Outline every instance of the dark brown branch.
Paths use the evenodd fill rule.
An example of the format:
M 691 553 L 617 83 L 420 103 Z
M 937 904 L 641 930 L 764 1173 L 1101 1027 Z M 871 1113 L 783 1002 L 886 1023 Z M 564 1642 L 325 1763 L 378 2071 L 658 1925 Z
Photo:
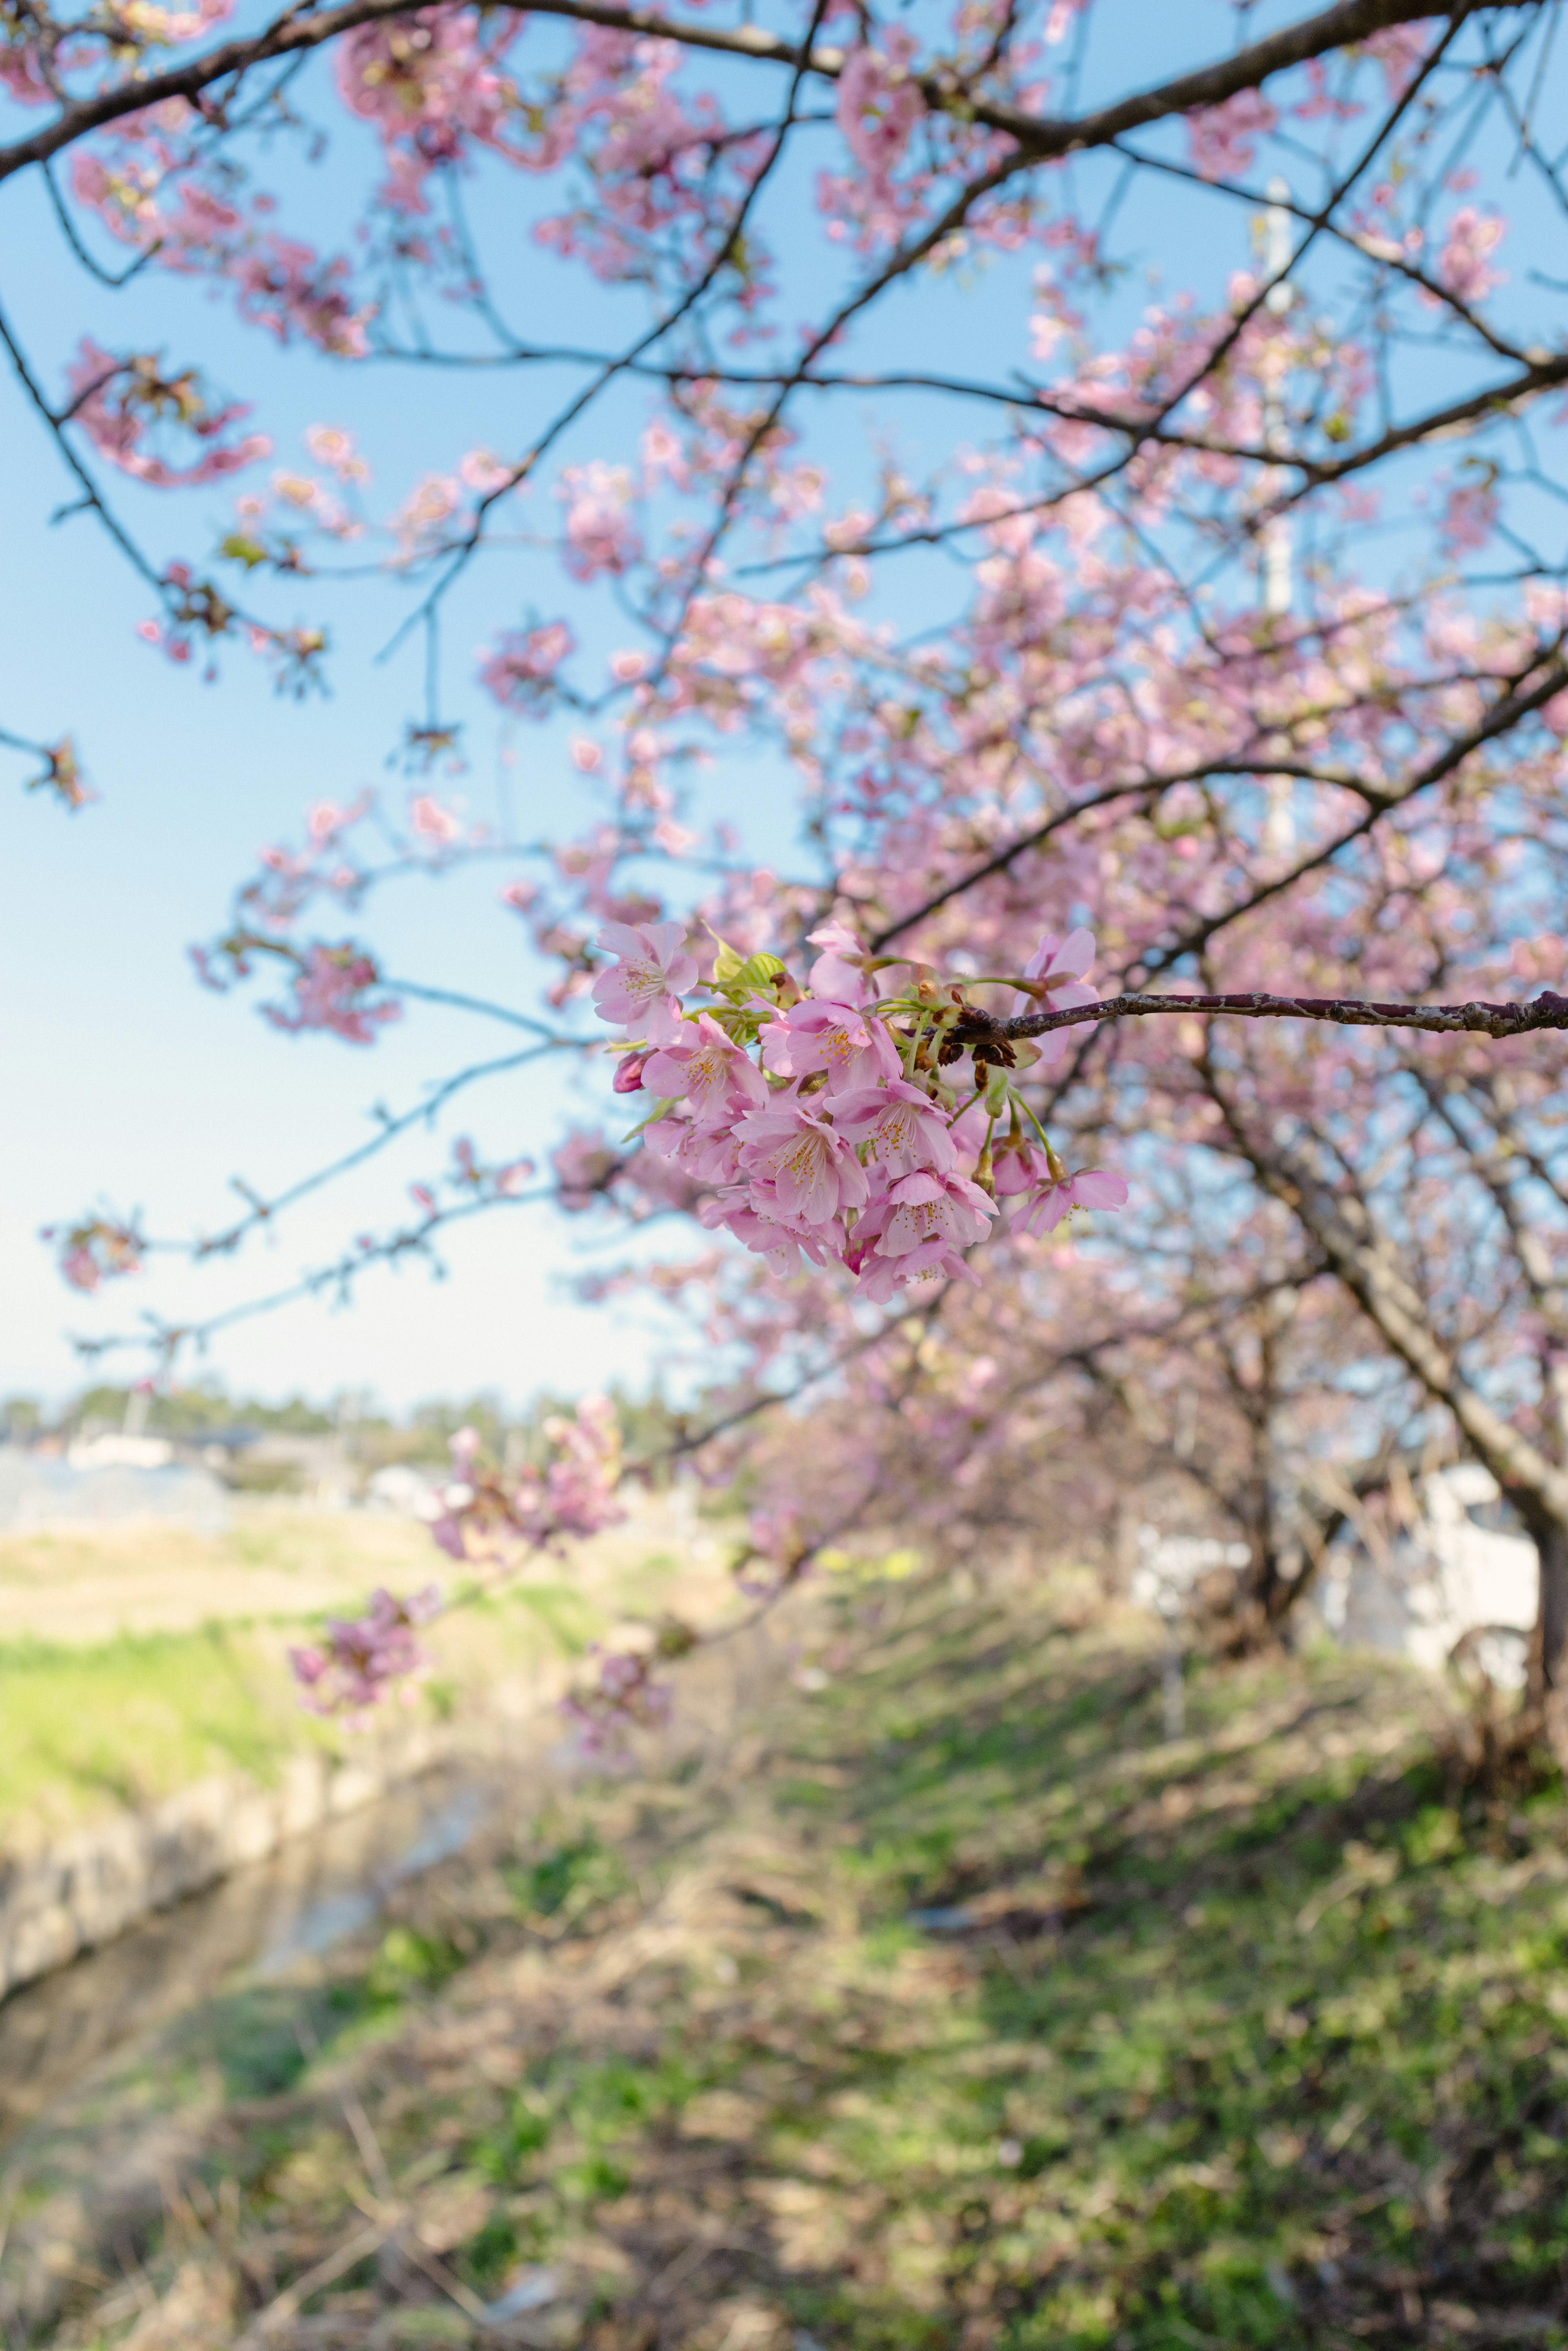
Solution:
M 1071 1026 L 1155 1014 L 1216 1015 L 1256 1019 L 1302 1019 L 1342 1025 L 1412 1029 L 1438 1034 L 1476 1032 L 1500 1039 L 1547 1029 L 1568 1029 L 1568 998 L 1547 990 L 1531 1003 L 1508 1005 L 1474 1001 L 1458 1005 L 1415 1006 L 1345 998 L 1286 997 L 1262 993 L 1211 995 L 1157 995 L 1125 993 L 1091 1004 L 1002 1019 L 977 1008 L 967 1008 L 948 1034 L 952 1042 L 959 1044 L 1027 1040 Z
M 1568 381 L 1568 355 L 1542 356 L 1511 381 L 1485 389 L 1404 425 L 1393 427 L 1379 439 L 1337 460 L 1317 460 L 1294 453 L 1277 454 L 1270 462 L 1296 469 L 1305 477 L 1301 486 L 1265 509 L 1270 516 L 1295 504 L 1309 491 L 1343 480 L 1402 449 L 1425 445 L 1457 434 L 1478 418 L 1510 416 L 1521 403 Z M 1270 462 L 1268 451 L 1239 448 L 1231 454 L 1260 463 Z
M 1397 24 L 1442 17 L 1455 25 L 1497 0 L 1336 0 L 1338 4 L 1216 62 L 1079 118 L 1043 117 L 969 96 L 951 71 L 918 78 L 927 106 L 1010 136 L 1031 161 L 1041 162 L 1110 144 L 1134 130 L 1191 110 L 1218 104 L 1281 71 L 1354 44 Z M 172 99 L 193 99 L 214 84 L 277 58 L 320 47 L 357 26 L 408 14 L 408 0 L 341 0 L 338 6 L 310 12 L 300 0 L 258 36 L 230 39 L 180 66 L 124 82 L 69 106 L 29 138 L 0 150 L 0 179 L 52 156 L 94 129 Z M 727 29 L 666 17 L 653 8 L 609 5 L 609 0 L 527 0 L 527 10 L 787 68 L 836 80 L 848 59 L 846 50 L 826 46 L 807 49 L 751 26 Z

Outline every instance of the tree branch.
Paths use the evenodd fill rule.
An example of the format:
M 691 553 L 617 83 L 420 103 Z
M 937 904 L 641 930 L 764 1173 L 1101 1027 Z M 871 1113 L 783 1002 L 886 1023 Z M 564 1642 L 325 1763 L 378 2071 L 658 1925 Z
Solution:
M 1501 1039 L 1548 1029 L 1568 1029 L 1568 998 L 1545 990 L 1531 1003 L 1509 1005 L 1473 1001 L 1458 1005 L 1414 1006 L 1346 998 L 1285 997 L 1263 993 L 1212 995 L 1157 995 L 1124 993 L 1091 1004 L 1002 1019 L 976 1007 L 967 1008 L 947 1034 L 955 1044 L 1027 1040 L 1076 1025 L 1158 1014 L 1218 1015 L 1256 1019 L 1302 1019 L 1342 1025 L 1411 1029 L 1437 1034 L 1477 1032 Z
M 972 97 L 951 68 L 915 78 L 928 108 L 1007 134 L 1033 162 L 1109 145 L 1132 131 L 1193 110 L 1212 107 L 1280 72 L 1401 24 L 1441 17 L 1455 25 L 1498 4 L 1495 0 L 1339 0 L 1336 5 L 1209 65 L 1080 117 L 1054 118 Z M 183 65 L 128 81 L 76 102 L 31 136 L 0 150 L 0 180 L 54 155 L 93 130 L 172 99 L 193 99 L 217 81 L 242 76 L 261 63 L 320 47 L 360 26 L 409 14 L 408 0 L 342 0 L 338 6 L 308 14 L 306 0 L 298 0 L 258 36 L 231 39 Z M 653 8 L 611 5 L 609 0 L 527 0 L 526 14 L 552 16 L 737 57 L 774 63 L 833 81 L 842 71 L 850 53 L 830 45 L 804 48 L 755 26 L 722 28 L 667 17 Z M 1515 0 L 1529 9 L 1540 8 L 1545 0 Z

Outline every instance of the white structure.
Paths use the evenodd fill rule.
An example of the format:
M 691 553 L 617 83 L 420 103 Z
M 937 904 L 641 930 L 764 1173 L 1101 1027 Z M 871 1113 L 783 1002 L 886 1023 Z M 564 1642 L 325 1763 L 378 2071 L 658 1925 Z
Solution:
M 174 1446 L 167 1439 L 139 1435 L 110 1433 L 75 1441 L 68 1448 L 67 1458 L 70 1469 L 81 1471 L 110 1468 L 157 1469 L 168 1467 L 174 1459 Z
M 444 1506 L 440 1484 L 429 1472 L 403 1463 L 393 1463 L 374 1471 L 366 1482 L 365 1498 L 368 1506 L 430 1522 L 441 1515 Z
M 1212 1537 L 1162 1536 L 1155 1526 L 1145 1524 L 1137 1530 L 1139 1560 L 1130 1582 L 1130 1596 L 1134 1604 L 1152 1610 L 1168 1623 L 1181 1615 L 1192 1586 L 1199 1577 L 1219 1567 L 1236 1570 L 1246 1566 L 1251 1554 L 1243 1542 L 1228 1543 Z
M 1493 1681 L 1514 1687 L 1523 1681 L 1527 1639 L 1537 1612 L 1538 1555 L 1488 1469 L 1465 1462 L 1420 1480 L 1416 1489 L 1419 1516 L 1415 1527 L 1384 1546 L 1355 1540 L 1336 1549 L 1319 1600 L 1323 1621 L 1343 1644 L 1397 1653 L 1431 1670 L 1441 1670 L 1462 1635 L 1476 1631 L 1479 1661 Z
M 207 1470 L 171 1461 L 163 1464 L 89 1458 L 88 1465 L 13 1446 L 0 1445 L 0 1534 L 34 1532 L 57 1528 L 146 1519 L 183 1522 L 209 1531 L 219 1531 L 229 1523 L 232 1504 L 225 1488 Z
M 1166 1625 L 1166 1642 L 1163 1671 L 1164 1728 L 1167 1741 L 1182 1736 L 1185 1721 L 1181 1622 L 1194 1584 L 1199 1577 L 1221 1567 L 1236 1571 L 1247 1565 L 1251 1553 L 1244 1542 L 1227 1543 L 1212 1537 L 1162 1536 L 1156 1527 L 1145 1523 L 1137 1529 L 1139 1561 L 1131 1579 L 1130 1594 L 1133 1603 L 1159 1615 Z

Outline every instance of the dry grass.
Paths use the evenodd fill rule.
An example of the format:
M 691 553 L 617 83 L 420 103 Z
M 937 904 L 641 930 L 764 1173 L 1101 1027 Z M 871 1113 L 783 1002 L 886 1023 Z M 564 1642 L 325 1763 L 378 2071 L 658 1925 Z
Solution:
M 188 1631 L 204 1624 L 275 1616 L 297 1620 L 354 1601 L 362 1590 L 382 1581 L 398 1584 L 429 1573 L 430 1541 L 423 1528 L 388 1514 L 330 1512 L 287 1504 L 239 1502 L 228 1531 L 211 1534 L 152 1520 L 8 1536 L 0 1541 L 0 1645 L 28 1639 L 70 1646 L 99 1646 L 122 1635 Z

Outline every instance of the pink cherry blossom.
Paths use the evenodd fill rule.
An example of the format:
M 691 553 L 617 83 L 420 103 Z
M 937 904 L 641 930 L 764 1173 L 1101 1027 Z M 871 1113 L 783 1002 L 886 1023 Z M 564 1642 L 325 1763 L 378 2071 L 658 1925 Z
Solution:
M 371 480 L 371 469 L 366 460 L 357 450 L 353 434 L 345 428 L 318 423 L 307 427 L 303 436 L 305 446 L 317 463 L 325 466 L 345 483 L 362 483 Z
M 415 1637 L 416 1629 L 441 1613 L 440 1589 L 432 1584 L 401 1600 L 382 1587 L 373 1593 L 363 1616 L 352 1619 L 329 1619 L 323 1643 L 290 1648 L 289 1656 L 304 1706 L 313 1714 L 361 1716 L 382 1700 L 395 1682 L 406 1683 L 430 1669 Z
M 763 1215 L 774 1214 L 811 1226 L 826 1225 L 846 1208 L 861 1206 L 869 1196 L 868 1180 L 848 1142 L 807 1101 L 779 1099 L 772 1107 L 737 1121 L 735 1130 L 743 1141 L 742 1161 L 747 1173 L 750 1206 Z
M 768 1086 L 749 1058 L 734 1044 L 710 1015 L 702 1014 L 695 1024 L 683 1022 L 681 1041 L 650 1055 L 643 1065 L 641 1085 L 658 1098 L 688 1100 L 697 1124 L 709 1126 L 730 1120 L 767 1102 Z
M 908 67 L 916 47 L 907 31 L 891 31 L 883 48 L 858 48 L 852 52 L 839 78 L 838 119 L 854 154 L 872 176 L 883 175 L 899 159 L 922 110 L 917 92 L 909 86 Z
M 956 1248 L 936 1236 L 908 1253 L 894 1257 L 879 1254 L 873 1239 L 852 1249 L 845 1260 L 857 1276 L 857 1295 L 873 1304 L 889 1305 L 895 1301 L 905 1288 L 926 1280 L 959 1280 L 977 1289 L 980 1279 Z
M 572 1732 L 579 1752 L 587 1759 L 616 1758 L 623 1750 L 629 1730 L 658 1729 L 668 1719 L 674 1700 L 671 1685 L 655 1677 L 656 1655 L 642 1651 L 598 1653 L 597 1682 L 575 1689 L 560 1701 L 560 1711 Z
M 685 1177 L 697 1188 L 737 1186 L 742 1177 L 742 1141 L 735 1125 L 705 1126 L 685 1116 L 677 1115 L 655 1120 L 643 1128 L 642 1137 L 645 1150 L 659 1158 L 672 1160 Z
M 589 1396 L 572 1416 L 552 1416 L 542 1428 L 550 1454 L 545 1468 L 528 1467 L 514 1477 L 485 1466 L 476 1432 L 460 1428 L 450 1442 L 455 1476 L 439 1491 L 439 1512 L 429 1527 L 434 1541 L 453 1559 L 506 1562 L 522 1552 L 561 1548 L 567 1538 L 591 1535 L 616 1523 L 624 1514 L 616 1491 L 621 1473 L 621 1439 L 614 1406 L 605 1396 Z M 430 1667 L 415 1633 L 444 1612 L 441 1591 L 433 1584 L 402 1598 L 380 1588 L 359 1618 L 329 1619 L 324 1641 L 291 1649 L 290 1658 L 303 1703 L 310 1712 L 361 1719 L 400 1685 L 405 1697 Z
M 848 1238 L 834 1219 L 816 1224 L 758 1207 L 747 1188 L 738 1187 L 704 1203 L 699 1212 L 700 1221 L 710 1229 L 725 1228 L 754 1254 L 762 1257 L 772 1272 L 785 1280 L 800 1273 L 806 1262 L 821 1269 L 845 1251 Z
M 1445 288 L 1470 307 L 1479 303 L 1505 280 L 1505 273 L 1492 267 L 1490 259 L 1506 235 L 1506 224 L 1499 215 L 1481 213 L 1477 207 L 1466 205 L 1458 212 L 1451 222 L 1438 259 L 1437 274 Z
M 595 944 L 621 959 L 613 968 L 601 973 L 593 982 L 591 993 L 600 1019 L 631 1029 L 654 1045 L 674 1045 L 682 1035 L 679 998 L 695 985 L 698 967 L 685 946 L 685 925 L 676 923 L 634 925 L 612 922 L 601 928 Z
M 94 1216 L 74 1224 L 57 1238 L 54 1228 L 46 1228 L 41 1238 L 47 1240 L 59 1239 L 59 1270 L 72 1288 L 89 1294 L 97 1292 L 103 1281 L 141 1271 L 148 1245 L 135 1225 L 107 1217 Z
M 291 1033 L 323 1029 L 356 1044 L 371 1044 L 378 1028 L 402 1017 L 402 1006 L 393 998 L 374 995 L 382 981 L 374 957 L 347 943 L 334 947 L 319 942 L 308 947 L 294 977 L 292 1002 L 287 1007 L 263 1006 L 264 1015 L 274 1027 Z
M 834 1126 L 858 1145 L 867 1145 L 867 1165 L 878 1168 L 884 1177 L 902 1177 L 927 1168 L 945 1175 L 956 1165 L 957 1148 L 946 1121 L 925 1093 L 898 1079 L 881 1087 L 843 1094 L 834 1101 Z
M 1439 533 L 1445 549 L 1452 554 L 1473 552 L 1485 547 L 1495 532 L 1501 505 L 1493 485 L 1484 480 L 1463 482 L 1452 489 L 1444 507 Z
M 1432 47 L 1432 36 L 1427 26 L 1416 22 L 1392 26 L 1370 35 L 1362 45 L 1366 53 L 1379 60 L 1389 98 L 1395 100 L 1401 99 L 1415 78 Z
M 526 632 L 505 632 L 480 664 L 479 678 L 495 698 L 506 706 L 533 716 L 544 715 L 555 692 L 559 669 L 574 649 L 573 634 L 565 622 L 557 621 Z
M 566 506 L 564 558 L 568 570 L 584 583 L 604 574 L 618 574 L 626 570 L 641 552 L 641 541 L 628 509 L 633 495 L 633 483 L 628 469 L 595 460 L 585 465 L 568 467 L 561 476 L 560 495 Z
M 550 1155 L 550 1165 L 557 1182 L 559 1206 L 570 1213 L 580 1213 L 592 1207 L 624 1165 L 622 1155 L 598 1130 L 574 1128 Z
M 237 255 L 233 271 L 239 291 L 241 316 L 268 329 L 281 345 L 288 345 L 297 335 L 325 352 L 345 359 L 361 359 L 369 349 L 366 329 L 372 311 L 369 303 L 355 308 L 348 288 L 349 265 L 340 257 L 323 262 L 311 246 L 270 234 Z
M 808 998 L 794 1006 L 762 1029 L 764 1065 L 778 1073 L 800 1078 L 825 1070 L 829 1094 L 857 1091 L 897 1079 L 903 1067 L 883 1019 L 864 1016 L 852 1006 Z
M 227 441 L 224 436 L 251 413 L 249 403 L 232 402 L 211 407 L 193 370 L 168 377 L 156 359 L 141 355 L 116 358 L 85 337 L 67 376 L 73 397 L 69 412 L 101 455 L 131 476 L 152 487 L 194 486 L 214 481 L 270 455 L 272 441 L 259 433 Z M 172 464 L 144 444 L 152 437 L 175 437 L 188 434 L 195 452 L 184 465 Z
M 856 1008 L 874 1000 L 875 990 L 872 977 L 864 971 L 865 949 L 852 933 L 841 924 L 830 923 L 808 934 L 809 942 L 824 950 L 810 968 L 810 984 L 814 995 Z
M 1061 942 L 1047 933 L 1024 966 L 1023 977 L 1040 981 L 1048 991 L 1042 999 L 1020 996 L 1016 999 L 1020 1009 L 1060 1010 L 1097 1001 L 1097 993 L 1083 978 L 1092 963 L 1096 947 L 1092 933 L 1080 926 Z M 1042 1063 L 1049 1066 L 1066 1057 L 1071 1032 L 1055 1029 L 1034 1040 Z
M 465 829 L 462 819 L 433 795 L 426 794 L 415 797 L 410 807 L 410 821 L 416 835 L 438 848 L 447 848 L 462 839 Z
M 940 1173 L 927 1167 L 899 1179 L 858 1221 L 857 1240 L 874 1235 L 876 1255 L 902 1259 L 922 1250 L 933 1255 L 961 1249 L 982 1238 L 996 1210 L 994 1202 L 973 1182 L 951 1172 Z
M 1245 89 L 1218 106 L 1195 111 L 1186 118 L 1189 159 L 1195 170 L 1209 180 L 1234 178 L 1251 169 L 1257 139 L 1274 131 L 1279 119 L 1274 106 L 1257 90 Z
M 1074 1208 L 1121 1208 L 1128 1199 L 1128 1186 L 1117 1176 L 1088 1170 L 1061 1180 L 1047 1181 L 1015 1217 L 1014 1229 L 1020 1234 L 1047 1235 Z
M 998 1197 L 1013 1196 L 1030 1191 L 1051 1180 L 1049 1163 L 1042 1149 L 1021 1135 L 1008 1135 L 995 1144 L 993 1156 L 993 1186 Z

